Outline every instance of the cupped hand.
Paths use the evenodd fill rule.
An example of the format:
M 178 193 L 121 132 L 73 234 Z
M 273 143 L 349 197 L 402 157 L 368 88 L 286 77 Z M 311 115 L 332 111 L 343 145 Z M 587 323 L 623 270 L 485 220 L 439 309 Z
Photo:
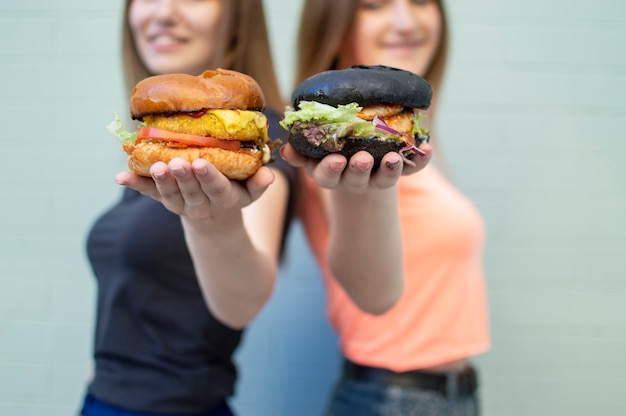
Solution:
M 139 176 L 130 172 L 122 172 L 116 175 L 116 182 L 135 190 L 160 202 L 169 210 L 176 214 L 195 220 L 218 217 L 223 214 L 242 209 L 260 197 L 275 178 L 270 168 L 262 167 L 252 176 L 245 181 L 238 181 L 230 180 L 220 172 L 209 162 L 203 159 L 195 160 L 192 164 L 181 158 L 175 158 L 168 164 L 157 162 L 150 169 L 151 178 Z
M 373 172 L 374 159 L 370 153 L 364 151 L 358 152 L 348 160 L 343 155 L 331 153 L 322 159 L 313 159 L 299 154 L 289 143 L 280 148 L 281 157 L 293 166 L 303 168 L 309 176 L 313 178 L 319 186 L 329 189 L 335 189 L 358 193 L 362 193 L 372 189 L 385 189 L 394 186 L 402 175 L 412 174 L 424 168 L 430 161 L 432 154 L 432 147 L 425 143 L 420 145 L 419 149 L 423 151 L 424 155 L 417 154 L 412 160 L 413 165 L 404 162 L 402 156 L 396 152 L 389 152 L 382 159 L 379 168 Z

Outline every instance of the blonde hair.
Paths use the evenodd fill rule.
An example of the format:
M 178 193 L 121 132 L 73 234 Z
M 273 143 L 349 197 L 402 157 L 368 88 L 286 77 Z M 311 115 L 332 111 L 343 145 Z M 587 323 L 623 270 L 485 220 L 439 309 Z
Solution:
M 262 0 L 222 0 L 222 16 L 220 20 L 219 41 L 209 69 L 221 68 L 233 70 L 247 74 L 254 78 L 263 89 L 268 107 L 280 112 L 284 109 L 284 104 L 280 94 L 279 86 L 275 74 Z M 129 96 L 136 83 L 145 78 L 152 75 L 141 60 L 137 51 L 128 18 L 130 5 L 133 0 L 126 0 L 122 33 L 122 61 L 126 91 Z
M 337 69 L 337 55 L 341 44 L 350 33 L 360 0 L 306 0 L 302 11 L 297 43 L 298 57 L 297 56 L 295 81 L 296 85 L 316 73 L 331 69 Z M 434 91 L 438 91 L 442 81 L 446 63 L 448 47 L 448 29 L 446 16 L 442 1 L 435 0 L 440 10 L 442 22 L 442 33 L 439 47 L 430 66 L 423 76 L 431 85 Z

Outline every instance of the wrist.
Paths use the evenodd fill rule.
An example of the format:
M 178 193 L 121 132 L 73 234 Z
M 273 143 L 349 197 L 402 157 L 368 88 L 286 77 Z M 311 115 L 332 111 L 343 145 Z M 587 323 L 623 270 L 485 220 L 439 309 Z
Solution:
M 371 189 L 366 192 L 358 193 L 342 190 L 331 190 L 331 200 L 337 203 L 353 207 L 365 204 L 381 205 L 383 206 L 388 205 L 391 203 L 395 205 L 398 193 L 397 186 L 393 186 L 385 189 Z
M 192 232 L 195 234 L 207 237 L 217 236 L 219 238 L 223 238 L 232 233 L 239 228 L 243 229 L 243 219 L 241 211 L 234 209 L 219 215 L 203 217 L 204 218 L 192 218 L 185 216 L 181 216 L 181 221 L 186 232 Z

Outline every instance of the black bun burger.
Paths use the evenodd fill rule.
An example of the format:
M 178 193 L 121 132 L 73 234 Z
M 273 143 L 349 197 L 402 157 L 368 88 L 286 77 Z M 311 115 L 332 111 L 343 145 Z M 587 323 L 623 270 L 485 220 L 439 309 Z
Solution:
M 348 158 L 360 150 L 368 151 L 375 159 L 374 168 L 378 167 L 383 156 L 390 151 L 400 152 L 407 164 L 413 164 L 410 159 L 421 152 L 416 146 L 429 140 L 429 132 L 420 126 L 422 116 L 419 110 L 429 108 L 432 92 L 430 85 L 421 77 L 411 72 L 386 66 L 371 66 L 360 65 L 341 70 L 331 70 L 319 73 L 305 80 L 293 91 L 291 99 L 292 108 L 288 108 L 281 124 L 289 133 L 289 143 L 300 153 L 309 157 L 319 159 L 331 153 L 339 153 Z

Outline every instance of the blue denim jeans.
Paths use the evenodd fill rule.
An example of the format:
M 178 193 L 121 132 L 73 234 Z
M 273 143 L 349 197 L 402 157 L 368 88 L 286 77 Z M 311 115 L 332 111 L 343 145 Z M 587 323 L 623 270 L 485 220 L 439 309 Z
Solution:
M 154 413 L 138 412 L 122 409 L 99 400 L 90 395 L 86 395 L 81 413 L 81 416 L 234 416 L 226 402 L 224 402 L 215 409 L 211 411 L 193 415 L 187 414 L 183 415 L 175 414 Z
M 478 401 L 476 395 L 468 395 L 460 397 L 446 397 L 437 392 L 409 387 L 402 387 L 361 381 L 341 380 L 336 386 L 325 414 L 327 416 L 468 416 L 479 416 Z

